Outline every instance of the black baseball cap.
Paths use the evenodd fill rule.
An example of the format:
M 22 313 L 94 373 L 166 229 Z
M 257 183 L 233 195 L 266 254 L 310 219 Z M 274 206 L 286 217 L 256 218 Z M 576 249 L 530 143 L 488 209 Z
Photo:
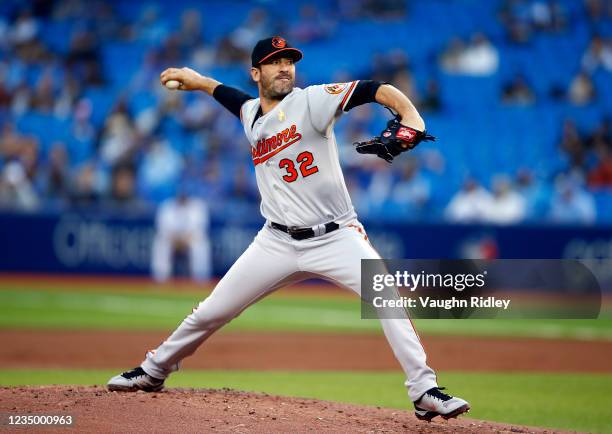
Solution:
M 252 66 L 255 67 L 259 65 L 263 62 L 273 57 L 277 54 L 282 53 L 283 55 L 292 59 L 296 62 L 303 58 L 303 54 L 298 48 L 291 47 L 285 39 L 279 36 L 275 36 L 258 41 L 253 50 L 251 56 L 252 62 Z

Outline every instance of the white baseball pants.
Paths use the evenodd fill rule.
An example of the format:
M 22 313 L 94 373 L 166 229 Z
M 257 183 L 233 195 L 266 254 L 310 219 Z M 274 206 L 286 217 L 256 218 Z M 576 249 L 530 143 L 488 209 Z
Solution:
M 300 241 L 292 239 L 289 235 L 266 225 L 259 232 L 251 244 L 219 282 L 213 291 L 179 326 L 170 337 L 155 350 L 148 353 L 141 367 L 152 377 L 163 379 L 177 369 L 181 360 L 194 353 L 199 346 L 217 330 L 237 316 L 250 305 L 277 289 L 292 283 L 316 276 L 329 280 L 360 295 L 361 259 L 380 259 L 379 255 L 367 240 L 362 226 L 356 219 L 334 231 L 318 237 Z M 430 388 L 437 386 L 435 372 L 427 365 L 425 352 L 408 316 L 401 319 L 380 319 L 384 333 L 407 378 L 406 384 L 411 400 L 415 401 Z

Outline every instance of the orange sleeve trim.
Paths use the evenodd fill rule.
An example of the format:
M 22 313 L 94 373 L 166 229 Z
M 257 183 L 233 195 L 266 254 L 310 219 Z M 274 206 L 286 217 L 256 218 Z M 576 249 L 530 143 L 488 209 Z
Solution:
M 349 89 L 345 95 L 340 105 L 341 109 L 344 111 L 346 104 L 350 98 L 356 85 L 358 81 L 353 81 L 350 86 Z

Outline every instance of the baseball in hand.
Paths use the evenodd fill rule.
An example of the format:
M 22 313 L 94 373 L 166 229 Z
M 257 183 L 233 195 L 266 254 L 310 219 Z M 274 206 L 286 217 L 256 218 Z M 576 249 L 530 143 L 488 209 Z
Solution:
M 165 86 L 169 89 L 174 90 L 178 89 L 181 85 L 182 84 L 178 81 L 176 80 L 168 80 L 165 84 Z

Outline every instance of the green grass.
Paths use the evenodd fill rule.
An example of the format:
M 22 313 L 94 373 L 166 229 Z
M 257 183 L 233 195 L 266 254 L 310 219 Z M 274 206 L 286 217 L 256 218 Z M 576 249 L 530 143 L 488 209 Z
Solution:
M 197 303 L 206 296 L 206 292 L 182 292 L 134 290 L 133 285 L 120 292 L 115 286 L 112 291 L 105 291 L 99 285 L 88 288 L 42 286 L 34 287 L 9 285 L 0 283 L 0 328 L 11 328 L 129 330 L 172 330 Z M 247 331 L 323 332 L 339 333 L 380 333 L 378 320 L 360 320 L 360 308 L 357 298 L 343 297 L 326 297 L 319 292 L 311 295 L 295 295 L 288 292 L 280 292 L 269 297 L 252 306 L 228 326 L 228 330 Z M 416 328 L 423 334 L 551 337 L 558 338 L 599 339 L 612 340 L 612 318 L 591 320 L 415 320 Z
M 437 375 L 440 383 L 471 402 L 473 409 L 470 413 L 472 418 L 535 426 L 596 432 L 612 432 L 612 397 L 609 392 L 612 388 L 612 375 L 594 374 L 486 373 L 441 372 Z M 410 403 L 402 386 L 403 378 L 400 373 L 358 372 L 312 372 L 192 371 L 186 370 L 173 375 L 168 382 L 169 387 L 219 388 L 228 387 L 241 390 L 256 391 L 289 396 L 298 396 L 368 405 L 410 409 Z M 17 385 L 60 384 L 104 384 L 115 371 L 44 370 L 0 370 L 0 384 L 11 386 Z
M 15 289 L 0 291 L 0 327 L 23 328 L 133 329 L 148 330 L 167 330 L 175 327 L 205 295 L 188 293 L 124 292 L 65 292 Z M 230 325 L 237 330 L 269 330 L 358 332 L 378 330 L 378 321 L 360 320 L 359 305 L 357 298 L 292 297 L 272 297 L 261 301 L 249 309 Z

